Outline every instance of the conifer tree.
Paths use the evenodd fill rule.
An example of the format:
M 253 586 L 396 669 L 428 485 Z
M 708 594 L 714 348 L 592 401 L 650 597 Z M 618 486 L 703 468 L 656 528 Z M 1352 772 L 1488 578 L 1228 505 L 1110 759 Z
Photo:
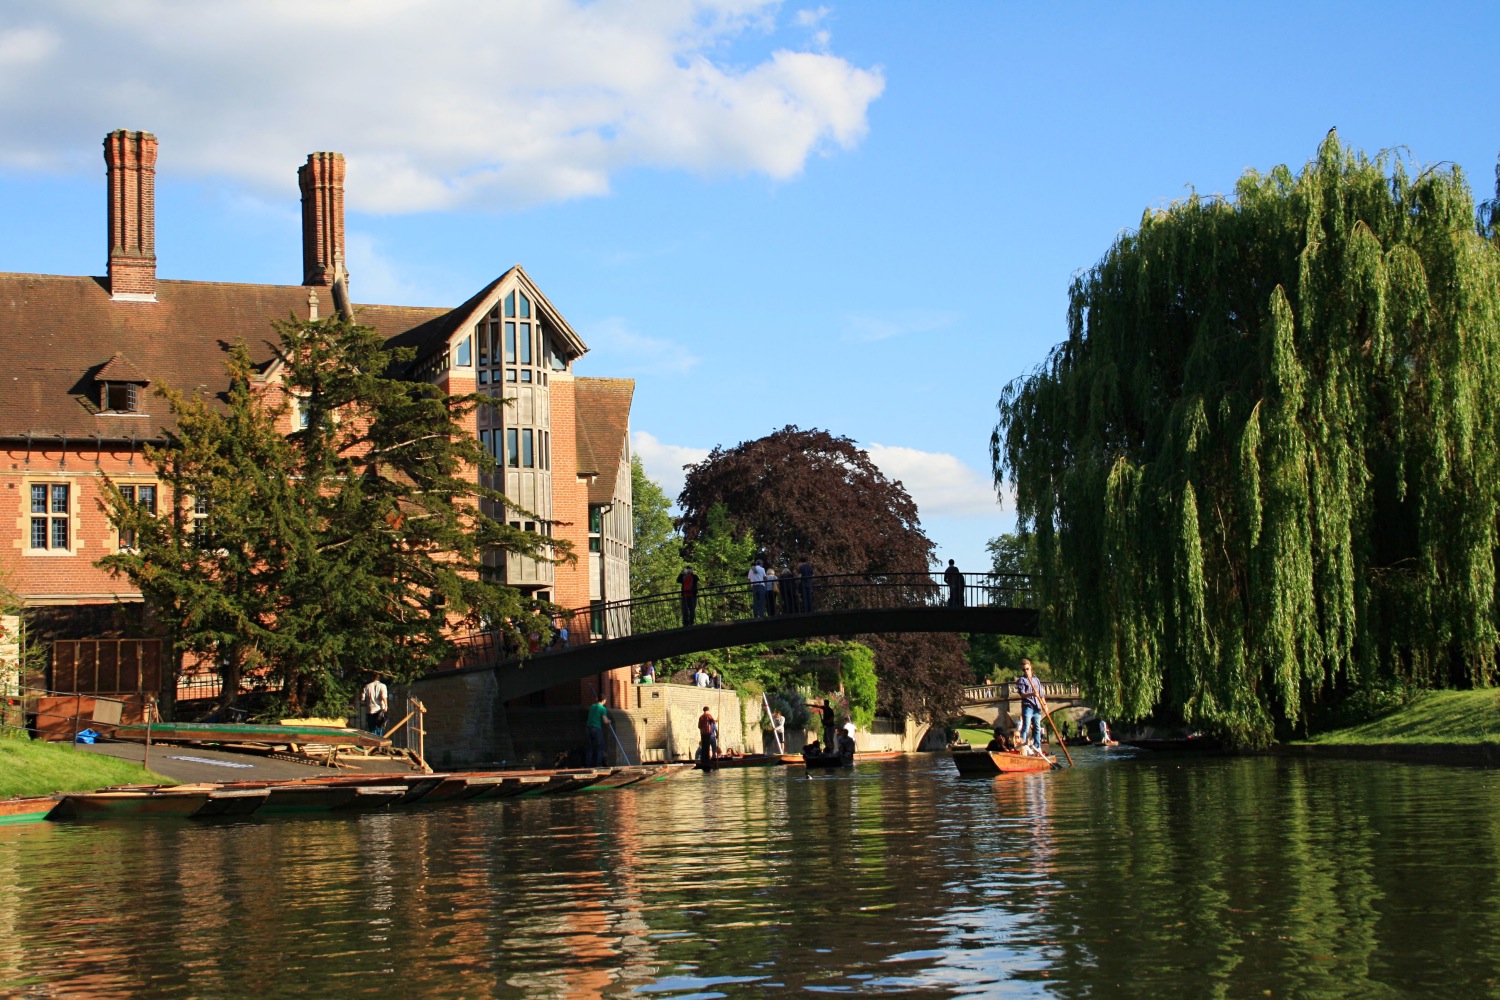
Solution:
M 484 575 L 482 555 L 497 549 L 547 559 L 546 543 L 566 559 L 566 546 L 486 515 L 481 501 L 504 502 L 502 494 L 476 484 L 473 470 L 493 468 L 493 462 L 459 421 L 488 398 L 446 396 L 433 385 L 394 377 L 411 352 L 386 350 L 374 330 L 337 317 L 316 321 L 279 323 L 276 365 L 284 394 L 255 370 L 242 344 L 231 351 L 227 406 L 166 390 L 176 426 L 164 445 L 146 452 L 170 492 L 166 516 L 153 516 L 113 490 L 108 504 L 111 521 L 137 541 L 134 547 L 106 557 L 99 564 L 134 581 L 168 624 L 178 648 L 217 657 L 224 669 L 226 699 L 234 696 L 242 669 L 253 667 L 281 681 L 289 710 L 341 707 L 366 673 L 379 672 L 398 681 L 418 675 L 452 655 L 454 630 L 488 623 L 523 633 L 541 629 L 532 619 L 545 612 Z M 300 427 L 284 434 L 289 398 L 298 401 Z
M 1430 168 L 1413 177 L 1389 154 L 1370 158 L 1344 147 L 1332 132 L 1300 175 L 1283 168 L 1243 176 L 1232 199 L 1193 197 L 1146 216 L 1071 288 L 1067 338 L 1038 370 L 1005 388 L 992 446 L 996 477 L 1014 481 L 1021 525 L 1034 535 L 1047 580 L 1045 623 L 1050 651 L 1111 717 L 1171 716 L 1244 744 L 1259 744 L 1304 722 L 1315 703 L 1366 687 L 1396 684 L 1488 684 L 1495 678 L 1497 642 L 1496 554 L 1500 538 L 1500 252 L 1475 231 L 1474 199 L 1458 169 Z

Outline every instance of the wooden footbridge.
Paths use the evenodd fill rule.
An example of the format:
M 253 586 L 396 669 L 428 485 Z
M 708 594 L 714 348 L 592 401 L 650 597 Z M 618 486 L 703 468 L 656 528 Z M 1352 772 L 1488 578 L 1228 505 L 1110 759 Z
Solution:
M 795 581 L 777 596 L 774 614 L 763 608 L 746 583 L 700 589 L 691 601 L 679 593 L 657 594 L 572 610 L 564 616 L 568 639 L 545 651 L 523 654 L 507 648 L 495 632 L 470 635 L 460 672 L 493 672 L 495 694 L 503 701 L 612 669 L 679 655 L 755 643 L 828 636 L 914 632 L 982 633 L 1033 636 L 1040 634 L 1034 580 L 1021 574 L 964 574 L 963 587 L 950 587 L 939 574 L 816 575 L 810 582 Z

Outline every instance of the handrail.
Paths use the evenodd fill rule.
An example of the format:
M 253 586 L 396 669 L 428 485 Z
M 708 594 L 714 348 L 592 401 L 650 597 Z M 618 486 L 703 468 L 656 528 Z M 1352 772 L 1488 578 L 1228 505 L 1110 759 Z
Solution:
M 644 595 L 560 612 L 553 633 L 540 648 L 523 651 L 508 644 L 502 629 L 478 629 L 459 639 L 466 652 L 462 659 L 476 664 L 563 650 L 647 633 L 775 615 L 945 607 L 1035 609 L 1038 601 L 1035 579 L 1029 574 L 964 573 L 962 586 L 950 586 L 943 573 L 821 574 L 806 580 L 794 577 L 778 580 L 769 594 L 763 588 L 758 595 L 749 580 L 697 588 L 691 597 L 679 591 Z
M 1008 682 L 995 684 L 975 685 L 968 686 L 963 689 L 965 704 L 976 704 L 994 701 L 1009 701 L 1014 697 L 1011 691 L 1013 685 Z M 1068 682 L 1042 682 L 1043 696 L 1049 699 L 1076 699 L 1082 696 L 1079 684 Z

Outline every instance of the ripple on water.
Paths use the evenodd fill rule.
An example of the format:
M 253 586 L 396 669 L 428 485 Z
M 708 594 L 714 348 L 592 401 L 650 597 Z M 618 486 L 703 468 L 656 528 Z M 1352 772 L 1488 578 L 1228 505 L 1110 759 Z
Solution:
M 376 814 L 211 824 L 48 824 L 0 831 L 0 994 L 83 997 L 518 996 L 769 996 L 797 993 L 923 996 L 1210 996 L 1394 997 L 1500 995 L 1500 783 L 1490 771 L 1263 758 L 1158 759 L 1083 753 L 1074 772 L 963 780 L 938 756 L 858 767 L 853 775 L 811 779 L 778 768 L 726 772 L 606 792 Z

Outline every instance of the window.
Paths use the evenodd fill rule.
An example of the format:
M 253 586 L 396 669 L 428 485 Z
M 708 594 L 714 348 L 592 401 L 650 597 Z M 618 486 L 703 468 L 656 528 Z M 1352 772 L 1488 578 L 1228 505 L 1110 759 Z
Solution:
M 482 385 L 487 384 L 489 373 L 487 369 L 481 368 L 478 374 L 478 384 Z M 481 364 L 485 363 L 482 360 Z
M 153 516 L 157 513 L 157 485 L 121 485 L 120 490 L 127 504 L 141 509 Z M 136 544 L 136 535 L 133 530 L 122 528 L 119 533 L 119 548 L 124 549 L 134 548 Z
M 589 511 L 589 552 L 601 552 L 602 548 L 601 538 L 603 526 L 603 508 L 598 506 L 590 506 Z
M 505 299 L 504 308 L 504 316 L 508 318 L 513 318 L 516 314 L 516 294 L 513 290 Z
M 516 323 L 507 321 L 504 326 L 504 361 L 508 364 L 516 364 L 517 346 Z
M 57 483 L 39 483 L 31 485 L 31 501 L 30 548 L 37 550 L 59 550 L 66 551 L 69 547 L 70 526 L 69 511 L 69 485 Z
M 211 539 L 209 521 L 210 505 L 207 498 L 195 498 L 193 508 L 193 539 L 196 546 L 201 549 L 209 548 Z
M 470 367 L 472 362 L 471 357 L 472 339 L 466 335 L 456 346 L 455 353 L 455 365 L 461 367 Z
M 591 632 L 596 635 L 602 635 L 604 632 L 604 606 L 603 601 L 591 601 Z
M 519 344 L 520 351 L 519 362 L 524 365 L 531 365 L 533 356 L 532 351 L 533 344 L 530 323 L 520 323 Z
M 506 460 L 509 467 L 515 468 L 519 467 L 519 458 L 518 441 L 519 431 L 515 428 L 507 428 L 506 433 Z
M 521 430 L 520 438 L 521 450 L 521 466 L 527 468 L 534 468 L 534 431 L 528 428 Z
M 139 408 L 139 385 L 127 383 L 104 383 L 103 392 L 103 409 L 108 412 L 127 413 L 137 412 Z
M 488 327 L 482 323 L 476 329 L 478 341 L 478 359 L 481 366 L 488 365 L 490 356 Z
M 493 455 L 492 434 L 491 430 L 479 430 L 479 438 L 481 449 L 487 454 Z

